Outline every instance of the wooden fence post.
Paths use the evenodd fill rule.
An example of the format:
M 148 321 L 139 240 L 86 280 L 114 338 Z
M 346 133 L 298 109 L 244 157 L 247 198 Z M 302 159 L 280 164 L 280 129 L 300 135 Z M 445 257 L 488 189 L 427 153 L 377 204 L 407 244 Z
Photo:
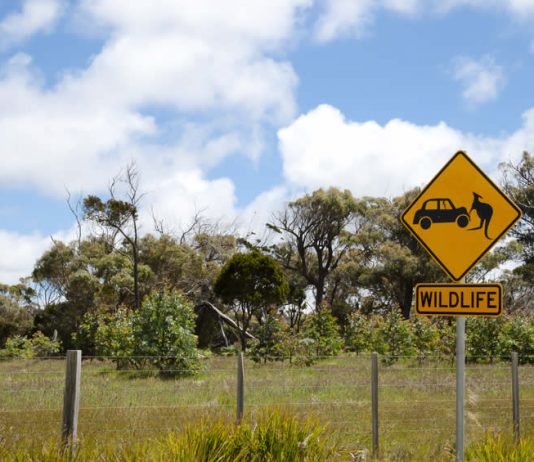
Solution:
M 520 427 L 519 404 L 519 387 L 518 364 L 518 352 L 512 352 L 512 391 L 513 411 L 514 433 L 514 439 L 517 444 L 520 440 Z
M 68 350 L 66 360 L 66 370 L 64 396 L 62 427 L 62 440 L 64 448 L 68 446 L 74 446 L 76 443 L 79 408 L 80 392 L 81 364 L 81 350 Z
M 243 414 L 244 408 L 244 356 L 241 351 L 237 357 L 237 411 L 236 409 L 237 424 L 240 425 L 242 421 Z
M 371 355 L 371 389 L 372 411 L 372 434 L 373 454 L 376 456 L 378 453 L 379 447 L 378 424 L 378 355 L 375 351 Z

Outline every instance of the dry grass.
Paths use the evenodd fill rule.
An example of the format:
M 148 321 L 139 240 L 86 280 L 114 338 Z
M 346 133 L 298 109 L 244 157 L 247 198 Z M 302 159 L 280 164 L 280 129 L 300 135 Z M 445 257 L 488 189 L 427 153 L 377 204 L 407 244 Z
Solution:
M 206 362 L 205 372 L 197 377 L 163 380 L 150 371 L 117 371 L 109 361 L 83 361 L 79 433 L 84 439 L 106 443 L 142 442 L 174 430 L 179 431 L 192 422 L 202 419 L 217 419 L 230 425 L 235 420 L 236 385 L 235 358 L 215 357 Z M 282 363 L 259 365 L 247 361 L 245 374 L 246 390 L 245 395 L 246 421 L 255 422 L 263 411 L 274 406 L 300 418 L 311 417 L 328 425 L 328 441 L 345 454 L 354 453 L 354 460 L 362 459 L 369 453 L 371 437 L 370 396 L 370 360 L 368 356 L 343 356 L 324 360 L 313 366 L 304 368 Z M 432 461 L 453 460 L 455 427 L 455 369 L 448 363 L 426 363 L 423 367 L 410 359 L 398 364 L 380 369 L 380 436 L 381 460 Z M 0 426 L 1 444 L 6 449 L 42 447 L 44 441 L 56 441 L 60 432 L 64 369 L 64 360 L 3 361 L 0 365 Z M 467 365 L 466 370 L 466 430 L 468 443 L 480 441 L 488 431 L 504 434 L 511 432 L 511 377 L 509 364 L 499 363 L 494 365 Z M 520 366 L 522 435 L 534 434 L 534 366 Z

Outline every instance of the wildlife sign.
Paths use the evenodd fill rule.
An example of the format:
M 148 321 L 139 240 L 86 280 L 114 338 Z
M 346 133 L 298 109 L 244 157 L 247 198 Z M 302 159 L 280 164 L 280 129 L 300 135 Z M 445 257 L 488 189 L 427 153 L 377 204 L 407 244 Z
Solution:
M 464 152 L 459 151 L 447 163 L 402 214 L 401 221 L 449 276 L 454 282 L 462 279 L 466 274 L 521 217 L 521 211 L 478 167 Z
M 450 283 L 422 283 L 416 285 L 415 294 L 415 306 L 417 314 L 425 316 L 433 315 L 446 316 L 466 316 L 473 315 L 487 317 L 497 317 L 502 313 L 503 301 L 503 295 L 502 285 L 495 283 L 461 284 Z

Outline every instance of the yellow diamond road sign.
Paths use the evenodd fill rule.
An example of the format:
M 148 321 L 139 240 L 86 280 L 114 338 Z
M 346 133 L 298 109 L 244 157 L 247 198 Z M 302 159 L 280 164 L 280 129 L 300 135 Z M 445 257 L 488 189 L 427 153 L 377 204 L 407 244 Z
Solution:
M 459 281 L 521 217 L 521 211 L 477 166 L 464 152 L 459 151 L 452 158 L 438 173 L 404 212 L 401 217 L 401 221 L 426 249 L 434 259 L 453 280 Z

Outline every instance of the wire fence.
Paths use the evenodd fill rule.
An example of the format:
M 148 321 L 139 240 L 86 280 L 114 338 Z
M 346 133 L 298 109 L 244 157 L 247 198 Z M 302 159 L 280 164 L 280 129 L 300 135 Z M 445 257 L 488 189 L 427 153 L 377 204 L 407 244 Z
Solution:
M 237 370 L 235 357 L 214 357 L 205 359 L 200 373 L 193 376 L 176 377 L 188 372 L 179 368 L 168 368 L 161 371 L 148 367 L 136 369 L 117 369 L 113 357 L 84 357 L 81 374 L 78 436 L 106 439 L 135 434 L 136 438 L 153 437 L 169 431 L 177 431 L 202 419 L 209 420 L 219 419 L 230 424 L 236 422 L 236 409 L 239 398 L 237 391 Z M 327 425 L 327 431 L 349 448 L 371 447 L 372 434 L 371 360 L 368 355 L 321 358 L 312 366 L 298 366 L 285 362 L 256 363 L 249 359 L 244 360 L 243 419 L 252 421 L 275 408 L 304 419 L 313 418 Z M 399 362 L 389 366 L 380 363 L 378 378 L 378 429 L 383 447 L 413 444 L 423 440 L 428 447 L 442 447 L 453 444 L 455 432 L 455 364 L 427 358 L 421 364 L 409 358 L 400 358 Z M 24 360 L 5 360 L 0 362 L 0 438 L 4 444 L 16 444 L 27 437 L 35 444 L 51 438 L 61 438 L 65 381 L 65 357 Z M 465 420 L 467 441 L 474 441 L 487 432 L 513 433 L 512 390 L 511 366 L 509 358 L 500 358 L 500 362 L 489 364 L 466 364 Z M 519 423 L 522 435 L 534 435 L 534 366 L 522 363 L 519 367 Z

